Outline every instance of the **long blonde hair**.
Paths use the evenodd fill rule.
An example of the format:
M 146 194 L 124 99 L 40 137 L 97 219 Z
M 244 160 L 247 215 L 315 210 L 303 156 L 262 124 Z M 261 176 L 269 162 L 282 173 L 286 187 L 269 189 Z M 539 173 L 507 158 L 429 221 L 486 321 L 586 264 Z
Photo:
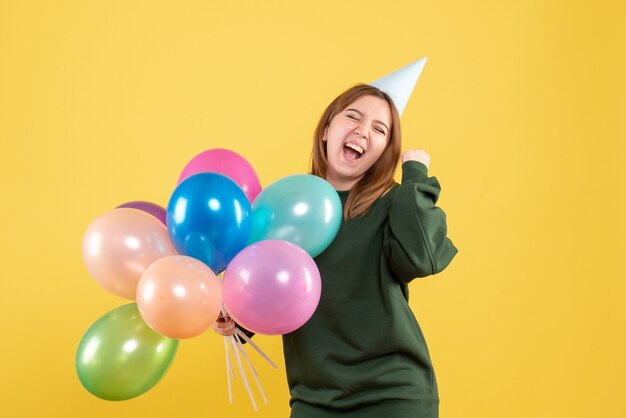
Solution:
M 311 174 L 326 179 L 327 169 L 327 157 L 326 144 L 323 140 L 324 131 L 334 117 L 345 109 L 352 103 L 363 96 L 370 95 L 386 100 L 390 107 L 392 120 L 387 145 L 381 156 L 374 164 L 351 189 L 344 210 L 344 219 L 350 219 L 367 214 L 374 202 L 395 184 L 394 173 L 400 158 L 401 144 L 400 118 L 392 99 L 385 93 L 375 87 L 363 84 L 358 84 L 345 91 L 332 101 L 325 110 L 315 130 L 311 160 Z

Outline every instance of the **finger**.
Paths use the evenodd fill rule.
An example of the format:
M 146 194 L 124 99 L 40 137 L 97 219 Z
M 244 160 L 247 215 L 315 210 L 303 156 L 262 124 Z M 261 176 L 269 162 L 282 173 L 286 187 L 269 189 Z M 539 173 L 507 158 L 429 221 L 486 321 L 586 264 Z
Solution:
M 214 323 L 214 327 L 221 329 L 235 328 L 235 324 L 219 323 Z
M 233 325 L 234 326 L 227 325 L 229 326 L 223 326 L 217 325 L 213 327 L 217 332 L 221 333 L 225 333 L 229 335 L 230 335 L 235 332 L 236 327 Z

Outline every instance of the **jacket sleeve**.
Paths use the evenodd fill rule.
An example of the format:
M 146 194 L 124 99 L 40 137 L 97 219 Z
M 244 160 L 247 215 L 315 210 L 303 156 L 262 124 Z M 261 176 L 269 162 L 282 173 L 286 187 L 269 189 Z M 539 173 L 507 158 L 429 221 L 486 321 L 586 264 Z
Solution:
M 407 283 L 417 277 L 423 277 L 441 272 L 451 262 L 458 250 L 447 236 L 446 214 L 436 206 L 440 191 L 439 181 L 434 177 L 427 177 L 427 167 L 418 161 L 409 161 L 402 164 L 402 184 L 393 191 L 388 223 L 385 233 L 384 252 L 392 270 L 401 282 Z

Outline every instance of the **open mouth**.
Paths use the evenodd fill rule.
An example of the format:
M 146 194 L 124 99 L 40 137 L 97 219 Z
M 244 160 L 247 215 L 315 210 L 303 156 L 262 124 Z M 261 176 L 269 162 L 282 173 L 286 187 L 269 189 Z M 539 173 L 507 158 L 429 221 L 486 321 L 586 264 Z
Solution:
M 354 161 L 359 159 L 363 156 L 365 152 L 363 148 L 355 144 L 351 143 L 346 143 L 343 148 L 343 152 L 346 159 L 350 161 Z

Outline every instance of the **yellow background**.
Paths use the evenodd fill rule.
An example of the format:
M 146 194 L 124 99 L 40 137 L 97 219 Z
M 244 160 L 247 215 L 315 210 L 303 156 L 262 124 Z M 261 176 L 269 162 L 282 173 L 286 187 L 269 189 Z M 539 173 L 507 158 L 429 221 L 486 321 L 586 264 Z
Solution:
M 81 261 L 81 240 L 86 227 L 101 213 L 129 200 L 146 200 L 166 205 L 182 166 L 199 151 L 223 146 L 244 155 L 254 166 L 264 186 L 283 176 L 307 171 L 313 127 L 326 104 L 351 84 L 371 81 L 423 56 L 430 58 L 403 117 L 404 148 L 424 148 L 432 154 L 431 171 L 444 185 L 440 203 L 448 216 L 450 236 L 461 251 L 445 273 L 411 284 L 411 305 L 425 333 L 439 380 L 442 418 L 493 417 L 626 417 L 625 265 L 626 15 L 624 1 L 387 1 L 248 2 L 178 1 L 3 1 L 0 10 L 1 265 L 0 294 L 0 411 L 5 417 L 287 417 L 288 399 L 280 337 L 257 337 L 257 341 L 281 367 L 275 371 L 251 353 L 270 401 L 255 414 L 239 379 L 233 405 L 228 405 L 222 340 L 212 332 L 182 343 L 170 371 L 154 389 L 134 400 L 116 403 L 99 400 L 82 388 L 75 374 L 74 355 L 81 336 L 99 316 L 127 302 L 108 293 L 89 277 Z

